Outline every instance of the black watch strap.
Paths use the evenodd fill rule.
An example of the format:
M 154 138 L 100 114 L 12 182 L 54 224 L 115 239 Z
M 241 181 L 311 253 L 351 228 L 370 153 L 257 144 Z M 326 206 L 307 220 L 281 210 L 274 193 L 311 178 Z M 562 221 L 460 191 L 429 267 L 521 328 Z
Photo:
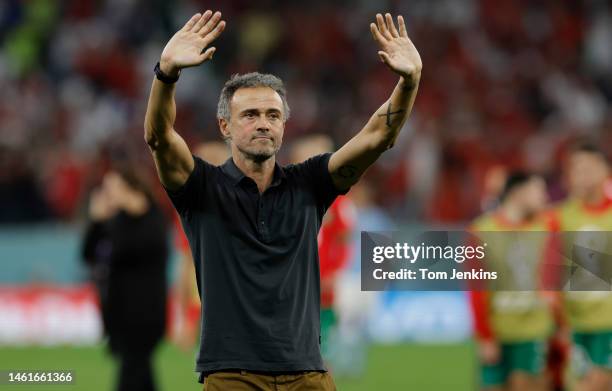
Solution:
M 177 82 L 179 78 L 180 72 L 179 70 L 179 74 L 175 77 L 171 77 L 163 73 L 160 67 L 160 62 L 157 62 L 157 63 L 154 68 L 154 72 L 156 76 L 156 78 L 164 83 L 168 84 L 172 84 Z

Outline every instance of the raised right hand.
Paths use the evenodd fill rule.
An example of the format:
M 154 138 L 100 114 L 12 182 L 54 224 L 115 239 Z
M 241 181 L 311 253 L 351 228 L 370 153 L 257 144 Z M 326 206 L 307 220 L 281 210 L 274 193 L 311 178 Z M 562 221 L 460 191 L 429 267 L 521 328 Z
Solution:
M 162 52 L 160 63 L 160 68 L 167 76 L 176 76 L 182 68 L 190 67 L 199 65 L 207 60 L 211 59 L 216 49 L 215 47 L 208 47 L 221 33 L 225 27 L 225 21 L 221 20 L 221 13 L 217 11 L 213 14 L 209 9 L 203 14 L 196 13 L 169 41 Z

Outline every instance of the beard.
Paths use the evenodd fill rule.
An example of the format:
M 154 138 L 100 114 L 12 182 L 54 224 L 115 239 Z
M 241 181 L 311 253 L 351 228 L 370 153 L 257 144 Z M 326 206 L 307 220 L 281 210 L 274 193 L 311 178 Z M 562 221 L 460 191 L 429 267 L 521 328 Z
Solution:
M 280 147 L 280 145 L 277 146 L 272 139 L 272 146 L 246 146 L 236 145 L 237 149 L 248 159 L 256 163 L 262 163 L 276 155 Z

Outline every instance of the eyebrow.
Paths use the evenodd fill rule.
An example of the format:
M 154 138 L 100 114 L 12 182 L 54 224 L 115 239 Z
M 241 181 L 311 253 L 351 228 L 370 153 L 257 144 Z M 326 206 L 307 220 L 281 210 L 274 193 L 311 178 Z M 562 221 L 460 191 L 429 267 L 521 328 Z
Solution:
M 241 111 L 241 114 L 254 113 L 259 113 L 260 111 L 259 109 L 255 108 L 248 108 L 250 109 L 245 109 Z M 267 113 L 273 112 L 277 113 L 281 113 L 283 112 L 279 109 L 275 108 L 270 108 L 265 111 Z

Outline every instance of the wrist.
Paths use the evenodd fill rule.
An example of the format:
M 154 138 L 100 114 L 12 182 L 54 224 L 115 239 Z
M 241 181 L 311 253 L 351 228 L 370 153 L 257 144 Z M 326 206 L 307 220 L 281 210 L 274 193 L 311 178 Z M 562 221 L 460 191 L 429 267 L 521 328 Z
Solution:
M 400 82 L 402 83 L 402 87 L 405 88 L 414 88 L 419 82 L 421 77 L 421 73 L 422 72 L 418 71 L 410 74 L 401 75 Z
M 170 67 L 166 64 L 165 65 L 166 69 L 170 69 L 167 71 L 163 71 L 161 62 L 158 62 L 154 68 L 154 72 L 157 79 L 158 80 L 165 84 L 173 84 L 177 82 L 179 78 L 180 73 L 180 69 L 175 72 L 176 68 Z
M 172 62 L 162 57 L 160 60 L 160 69 L 163 73 L 165 75 L 171 78 L 178 78 L 178 77 L 180 73 L 180 68 L 176 67 Z

